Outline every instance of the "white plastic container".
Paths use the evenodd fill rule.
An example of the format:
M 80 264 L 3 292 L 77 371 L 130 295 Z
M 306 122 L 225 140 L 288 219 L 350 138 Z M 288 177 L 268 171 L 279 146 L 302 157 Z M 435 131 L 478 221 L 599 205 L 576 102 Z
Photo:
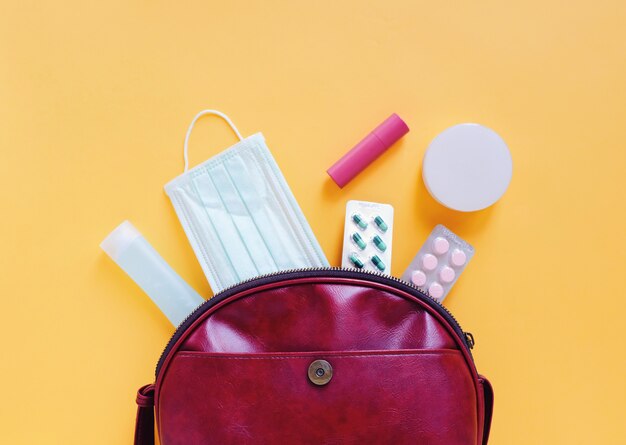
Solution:
M 481 125 L 468 123 L 450 127 L 437 136 L 431 143 L 425 154 L 423 165 L 423 178 L 426 188 L 436 201 L 453 210 L 468 212 L 481 210 L 494 204 L 506 192 L 512 177 L 512 160 L 510 152 L 504 140 L 494 131 Z
M 106 237 L 100 246 L 141 288 L 161 310 L 174 326 L 178 326 L 194 309 L 204 302 L 203 298 L 194 290 L 177 274 L 129 221 L 124 221 Z

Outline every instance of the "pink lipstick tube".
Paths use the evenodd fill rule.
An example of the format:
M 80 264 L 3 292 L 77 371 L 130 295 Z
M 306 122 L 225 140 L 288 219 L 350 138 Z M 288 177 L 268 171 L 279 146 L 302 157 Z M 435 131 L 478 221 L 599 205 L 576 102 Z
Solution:
M 410 130 L 406 124 L 398 115 L 394 113 L 376 128 L 326 171 L 330 177 L 336 182 L 339 187 L 343 187 Z

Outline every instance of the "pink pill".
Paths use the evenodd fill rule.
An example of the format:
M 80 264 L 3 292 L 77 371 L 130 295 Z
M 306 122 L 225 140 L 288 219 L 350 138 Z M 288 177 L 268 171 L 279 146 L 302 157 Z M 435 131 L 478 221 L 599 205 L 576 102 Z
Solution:
M 437 255 L 441 255 L 446 253 L 449 249 L 449 243 L 445 238 L 441 237 L 437 237 L 433 242 L 433 250 Z
M 430 271 L 434 270 L 437 266 L 438 262 L 437 258 L 434 255 L 430 254 L 425 254 L 422 259 L 422 263 L 423 269 L 427 270 L 425 271 Z
M 462 250 L 458 249 L 456 249 L 452 252 L 451 257 L 451 261 L 452 265 L 459 267 L 463 266 L 466 262 L 467 258 L 466 259 L 466 255 Z
M 447 266 L 445 266 L 440 270 L 439 274 L 440 280 L 444 283 L 450 283 L 454 280 L 455 276 L 455 271 L 451 268 Z
M 411 278 L 412 283 L 417 286 L 423 286 L 426 282 L 426 276 L 424 272 L 420 270 L 417 270 L 412 273 Z
M 443 288 L 439 283 L 435 282 L 434 282 L 429 286 L 428 290 L 430 295 L 434 298 L 438 300 L 441 298 L 444 292 Z

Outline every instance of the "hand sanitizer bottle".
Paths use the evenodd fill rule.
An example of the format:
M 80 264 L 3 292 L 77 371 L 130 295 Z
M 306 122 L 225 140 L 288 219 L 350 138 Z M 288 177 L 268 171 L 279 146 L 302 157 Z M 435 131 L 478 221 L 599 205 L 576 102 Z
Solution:
M 193 310 L 203 303 L 204 299 L 183 280 L 165 261 L 134 226 L 128 221 L 124 221 L 106 237 L 100 246 L 141 288 L 161 310 L 174 326 L 178 326 Z

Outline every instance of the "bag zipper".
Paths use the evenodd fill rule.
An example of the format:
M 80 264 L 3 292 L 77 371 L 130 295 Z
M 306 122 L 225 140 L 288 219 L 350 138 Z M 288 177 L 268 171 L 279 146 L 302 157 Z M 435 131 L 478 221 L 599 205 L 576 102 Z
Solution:
M 237 293 L 259 286 L 287 279 L 298 278 L 331 277 L 340 278 L 369 279 L 381 284 L 387 284 L 408 292 L 427 304 L 438 312 L 448 322 L 463 341 L 472 359 L 471 350 L 475 344 L 473 334 L 463 331 L 459 323 L 449 310 L 425 291 L 412 284 L 398 278 L 375 271 L 365 271 L 358 269 L 335 267 L 322 267 L 318 268 L 307 268 L 293 269 L 266 274 L 245 280 L 222 290 L 193 310 L 179 325 L 167 344 L 158 361 L 155 372 L 157 378 L 166 357 L 174 345 L 186 330 L 190 326 L 205 312 L 219 302 Z

